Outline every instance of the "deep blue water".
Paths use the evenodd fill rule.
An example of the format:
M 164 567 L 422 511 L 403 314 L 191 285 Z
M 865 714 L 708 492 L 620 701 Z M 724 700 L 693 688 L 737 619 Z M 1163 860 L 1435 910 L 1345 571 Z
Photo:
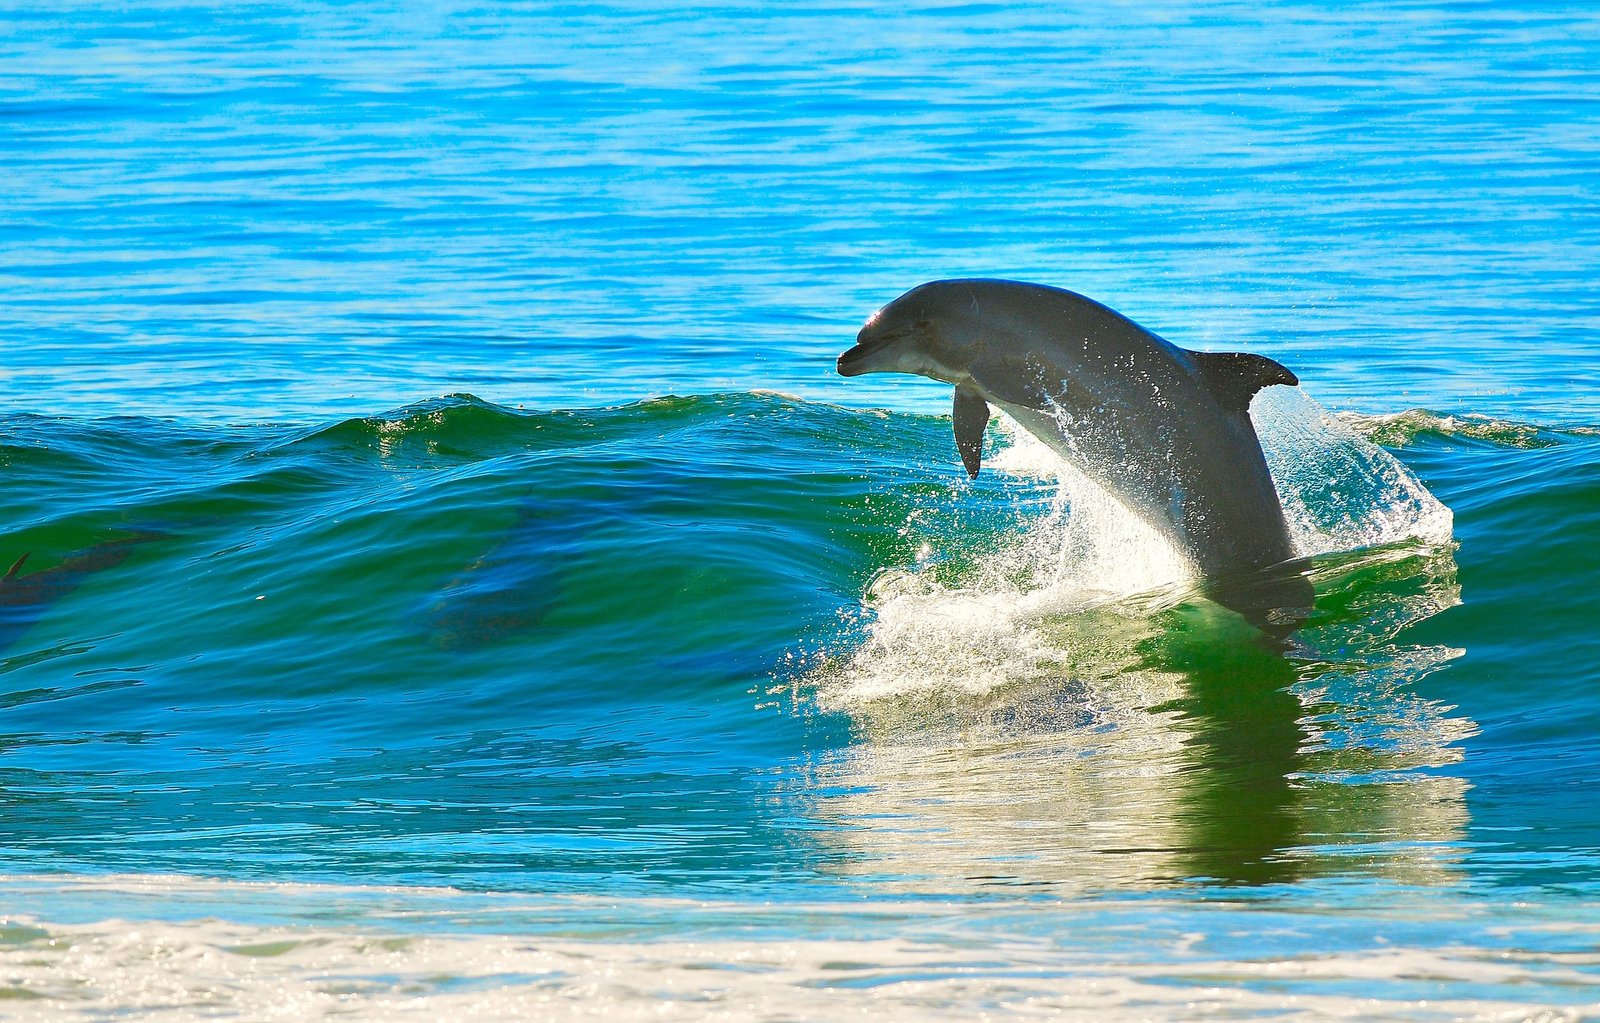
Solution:
M 1494 1018 L 1516 1006 L 1593 1010 L 1600 872 L 1598 636 L 1590 619 L 1600 525 L 1600 17 L 1584 4 L 1347 4 L 575 6 L 75 6 L 0 10 L 0 571 L 29 556 L 0 589 L 0 918 L 0 951 L 35 956 L 39 927 L 192 919 L 653 942 L 883 940 L 965 950 L 963 963 L 907 964 L 873 945 L 888 982 L 999 970 L 998 987 L 899 1007 L 910 1018 L 999 1006 L 1020 977 L 1118 976 L 1257 997 L 1240 1015 L 1303 1004 L 1308 1018 Z M 1320 405 L 1272 396 L 1255 417 L 1313 566 L 1318 611 L 1283 656 L 1190 588 L 1168 586 L 1139 539 L 1101 533 L 1091 498 L 1058 484 L 1025 439 L 993 428 L 994 469 L 967 485 L 949 436 L 948 388 L 917 378 L 838 378 L 832 362 L 872 311 L 919 281 L 954 275 L 1012 276 L 1076 289 L 1190 348 L 1254 350 L 1288 364 Z M 147 1009 L 134 984 L 92 997 L 19 979 L 61 1014 Z M 793 990 L 759 1018 L 816 1014 Z M 1112 1019 L 1144 1003 L 1123 992 L 1097 1010 Z M 834 984 L 821 965 L 793 989 Z

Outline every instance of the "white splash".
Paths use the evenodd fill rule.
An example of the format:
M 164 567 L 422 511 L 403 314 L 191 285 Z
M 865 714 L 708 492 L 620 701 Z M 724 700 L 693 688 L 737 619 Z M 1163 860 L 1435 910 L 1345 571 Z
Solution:
M 1304 556 L 1350 551 L 1414 540 L 1437 546 L 1451 541 L 1454 517 L 1398 459 L 1361 436 L 1297 388 L 1277 386 L 1261 391 L 1252 406 L 1252 417 L 1283 505 L 1297 552 Z
M 994 550 L 981 553 L 955 586 L 928 569 L 883 571 L 864 595 L 869 637 L 862 646 L 832 663 L 814 680 L 824 705 L 846 706 L 911 692 L 940 690 L 978 694 L 1055 675 L 1071 664 L 1098 676 L 1126 668 L 1148 612 L 1192 595 L 1195 569 L 1179 550 L 1103 487 L 1086 477 L 1025 429 L 999 415 L 1004 444 L 985 460 L 989 470 L 1053 490 L 1046 510 Z M 1415 542 L 1436 546 L 1450 542 L 1452 514 L 1392 455 L 1353 432 L 1297 388 L 1269 387 L 1258 395 L 1252 412 L 1298 554 L 1305 557 Z M 1094 621 L 1075 629 L 1066 620 L 1092 611 Z

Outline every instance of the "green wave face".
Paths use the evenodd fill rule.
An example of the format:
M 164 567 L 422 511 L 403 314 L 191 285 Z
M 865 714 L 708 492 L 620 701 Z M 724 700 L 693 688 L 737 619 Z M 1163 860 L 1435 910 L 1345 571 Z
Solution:
M 1437 429 L 1411 435 L 1401 461 L 1291 393 L 1257 405 L 1256 416 L 1318 595 L 1317 611 L 1283 650 L 1205 598 L 1159 539 L 1003 423 L 990 429 L 992 476 L 966 483 L 943 418 L 843 408 L 766 394 L 711 394 L 592 409 L 526 412 L 459 395 L 324 427 L 193 428 L 153 420 L 10 418 L 3 433 L 5 559 L 30 555 L 0 590 L 5 766 L 13 844 L 22 860 L 122 863 L 133 849 L 158 870 L 552 886 L 577 891 L 614 883 L 619 868 L 645 885 L 767 885 L 780 858 L 787 886 L 870 877 L 920 891 L 973 891 L 1001 881 L 1083 888 L 1286 881 L 1358 871 L 1411 881 L 1458 872 L 1448 850 L 1496 817 L 1467 798 L 1478 774 L 1588 720 L 1571 707 L 1588 550 L 1546 524 L 1593 536 L 1600 456 L 1591 437 L 1547 431 L 1548 446 Z M 1356 866 L 1339 850 L 1354 841 L 1374 850 Z M 1529 678 L 1540 685 L 1531 711 L 1519 694 Z M 1146 850 L 1107 859 L 1107 843 Z

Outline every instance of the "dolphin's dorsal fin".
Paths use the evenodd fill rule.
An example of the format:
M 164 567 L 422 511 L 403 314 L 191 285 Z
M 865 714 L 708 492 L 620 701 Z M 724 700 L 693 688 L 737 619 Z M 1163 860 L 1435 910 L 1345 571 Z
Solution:
M 1248 412 L 1251 399 L 1263 387 L 1276 384 L 1298 385 L 1298 379 L 1291 371 L 1271 359 L 1253 353 L 1191 351 L 1189 353 L 1205 387 L 1222 407 L 1231 412 Z
M 0 581 L 10 580 L 16 576 L 18 572 L 31 555 L 31 552 L 24 552 L 12 565 Z
M 981 456 L 984 433 L 990 417 L 989 405 L 977 390 L 959 384 L 954 391 L 953 421 L 956 444 L 969 479 L 977 479 L 981 465 Z

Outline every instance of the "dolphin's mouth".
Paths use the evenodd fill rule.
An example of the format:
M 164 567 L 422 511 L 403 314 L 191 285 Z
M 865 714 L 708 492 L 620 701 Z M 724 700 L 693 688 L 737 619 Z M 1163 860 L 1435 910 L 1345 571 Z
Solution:
M 855 345 L 838 357 L 836 367 L 839 374 L 846 377 L 859 375 L 868 371 L 864 364 L 865 358 L 877 345 L 864 343 Z
M 864 336 L 877 325 L 869 322 L 858 335 L 858 343 L 838 357 L 836 366 L 840 375 L 848 377 L 876 371 L 882 371 L 883 367 L 871 365 L 870 358 L 888 348 L 896 342 L 916 334 L 927 326 L 923 321 L 911 327 L 901 327 L 885 331 L 869 338 Z

